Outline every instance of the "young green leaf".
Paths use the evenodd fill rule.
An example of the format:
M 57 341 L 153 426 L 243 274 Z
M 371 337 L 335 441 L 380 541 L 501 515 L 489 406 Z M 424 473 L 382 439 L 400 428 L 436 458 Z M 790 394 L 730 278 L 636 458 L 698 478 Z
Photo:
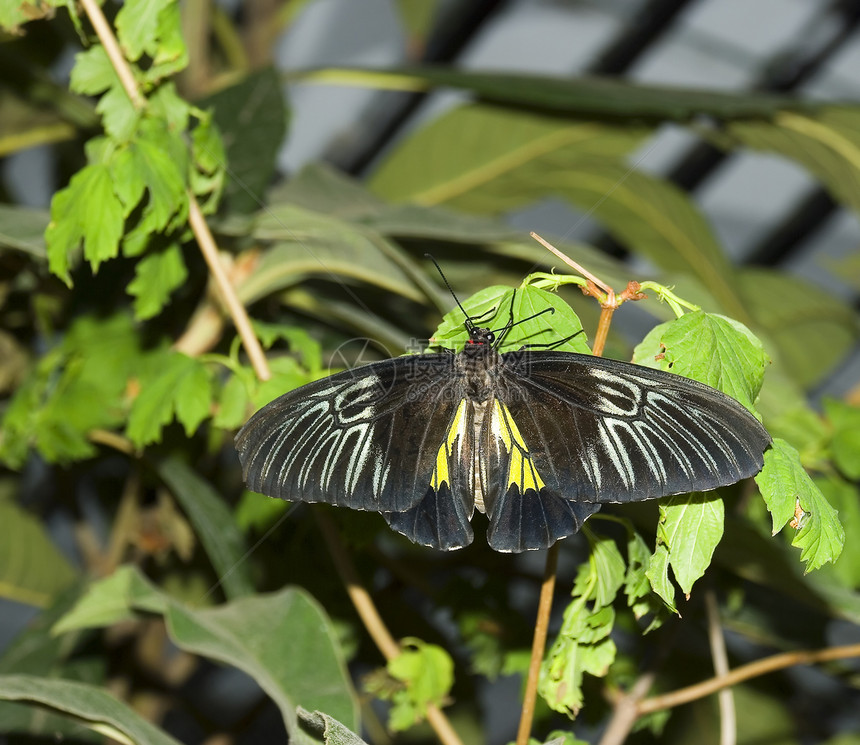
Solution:
M 585 673 L 604 677 L 615 657 L 616 647 L 610 637 L 615 621 L 615 612 L 611 605 L 618 590 L 624 582 L 625 569 L 623 560 L 614 542 L 610 539 L 596 536 L 588 530 L 587 534 L 591 550 L 589 561 L 581 565 L 573 589 L 573 600 L 565 610 L 561 629 L 542 666 L 538 689 L 541 695 L 554 710 L 575 716 L 583 705 L 582 681 Z
M 88 49 L 75 55 L 75 63 L 70 73 L 70 81 L 69 86 L 72 91 L 86 95 L 96 95 L 110 88 L 118 83 L 118 78 L 103 46 L 95 45 Z
M 153 57 L 157 51 L 158 45 L 159 17 L 170 5 L 174 4 L 174 0 L 127 0 L 116 15 L 116 27 L 120 44 L 129 60 L 137 61 L 145 51 Z
M 679 614 L 674 602 L 675 590 L 668 573 L 669 567 L 669 548 L 663 543 L 658 543 L 654 553 L 651 558 L 646 574 L 653 590 L 664 602 L 671 612 Z
M 150 361 L 150 369 L 140 382 L 141 390 L 131 406 L 126 432 L 128 437 L 139 447 L 160 441 L 163 427 L 176 418 L 184 427 L 187 435 L 191 436 L 210 412 L 213 396 L 211 375 L 207 367 L 197 360 L 176 352 L 167 352 Z
M 187 271 L 182 252 L 178 244 L 172 243 L 163 250 L 149 253 L 136 263 L 135 270 L 135 278 L 128 284 L 127 291 L 135 298 L 134 307 L 136 320 L 144 320 L 158 315 L 167 304 L 173 291 L 184 284 L 187 277 Z
M 595 600 L 595 607 L 609 606 L 614 600 L 618 591 L 624 583 L 626 566 L 615 542 L 610 538 L 596 535 L 590 530 L 585 531 L 591 548 L 590 561 L 593 567 L 592 572 L 596 580 L 593 591 L 587 598 Z
M 656 326 L 635 349 L 633 360 L 644 366 L 670 371 L 702 382 L 729 394 L 755 413 L 754 403 L 760 390 L 768 360 L 761 343 L 744 325 L 726 317 L 701 311 L 684 314 L 681 318 Z
M 801 549 L 801 560 L 806 562 L 806 571 L 817 569 L 825 563 L 835 561 L 841 552 L 845 537 L 844 531 L 835 511 L 803 468 L 797 451 L 783 440 L 775 438 L 771 447 L 765 454 L 765 464 L 763 470 L 754 478 L 773 517 L 773 532 L 777 533 L 796 512 L 796 505 L 805 513 L 800 529 L 792 541 L 792 545 Z
M 425 717 L 428 705 L 441 705 L 449 693 L 453 682 L 453 662 L 450 655 L 442 648 L 411 637 L 403 640 L 401 653 L 387 663 L 387 671 L 396 680 L 405 685 L 393 691 L 392 699 L 394 706 L 390 714 L 390 724 L 393 730 L 400 731 L 407 729 Z
M 501 351 L 517 350 L 525 345 L 549 346 L 560 351 L 575 352 L 586 354 L 591 353 L 579 319 L 570 306 L 555 294 L 530 285 L 514 288 L 498 285 L 484 289 L 463 301 L 462 305 L 475 324 L 499 332 L 510 322 L 512 311 L 515 324 L 504 337 Z M 462 348 L 468 338 L 463 313 L 458 307 L 445 315 L 432 338 L 432 347 Z M 573 336 L 560 345 L 561 338 Z
M 669 561 L 675 577 L 684 593 L 689 596 L 693 585 L 704 573 L 710 564 L 713 553 L 723 534 L 724 506 L 722 499 L 715 492 L 686 494 L 672 497 L 660 502 L 660 534 L 669 551 Z
M 96 272 L 100 263 L 117 255 L 124 222 L 124 210 L 113 189 L 113 184 L 110 171 L 106 165 L 97 163 L 86 166 L 73 176 L 68 186 L 55 194 L 51 206 L 51 221 L 46 232 L 46 240 L 50 270 L 70 286 L 71 282 L 69 271 L 71 256 L 83 241 L 85 258 Z

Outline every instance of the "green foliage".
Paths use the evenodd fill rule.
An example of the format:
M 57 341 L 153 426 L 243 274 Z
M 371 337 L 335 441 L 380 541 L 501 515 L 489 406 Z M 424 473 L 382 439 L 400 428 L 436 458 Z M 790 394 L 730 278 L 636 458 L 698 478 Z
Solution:
M 0 596 L 36 606 L 46 606 L 49 600 L 76 580 L 78 574 L 57 548 L 39 521 L 8 498 L 0 497 Z
M 849 479 L 855 481 L 860 480 L 860 408 L 832 399 L 824 401 L 824 408 L 833 429 L 830 445 L 830 449 L 835 466 Z
M 398 656 L 388 662 L 386 668 L 387 676 L 370 677 L 366 684 L 367 690 L 383 699 L 389 700 L 393 703 L 389 716 L 389 726 L 394 731 L 405 731 L 426 717 L 427 707 L 431 705 L 439 706 L 444 703 L 453 684 L 454 665 L 450 655 L 442 648 L 415 638 L 408 638 L 401 641 L 402 650 Z
M 279 706 L 286 726 L 298 742 L 306 742 L 296 723 L 296 705 L 318 708 L 355 727 L 356 704 L 336 647 L 333 629 L 320 608 L 308 594 L 297 588 L 288 588 L 277 593 L 240 599 L 211 609 L 195 610 L 164 595 L 131 567 L 123 567 L 110 578 L 94 584 L 74 608 L 54 625 L 55 634 L 100 626 L 143 612 L 163 615 L 170 638 L 179 648 L 235 666 L 253 677 Z
M 462 301 L 463 307 L 471 319 L 480 319 L 481 325 L 500 333 L 513 318 L 517 322 L 502 338 L 501 351 L 515 350 L 527 345 L 545 346 L 550 345 L 557 350 L 589 354 L 590 350 L 580 320 L 570 307 L 554 294 L 530 285 L 523 285 L 515 289 L 502 286 L 489 287 Z M 461 309 L 457 308 L 446 315 L 431 339 L 432 346 L 460 350 L 468 339 L 468 333 L 464 326 L 465 318 Z M 563 344 L 559 344 L 560 338 L 570 337 Z
M 803 468 L 797 450 L 778 437 L 765 455 L 765 468 L 755 477 L 773 519 L 773 534 L 781 530 L 793 515 L 798 515 L 798 530 L 791 544 L 801 549 L 801 560 L 806 562 L 807 571 L 821 567 L 825 563 L 835 561 L 840 555 L 845 539 L 845 534 L 835 511 Z
M 553 709 L 576 716 L 584 702 L 582 687 L 584 673 L 604 677 L 615 657 L 616 647 L 610 636 L 615 620 L 615 613 L 612 604 L 625 579 L 625 563 L 612 539 L 595 537 L 590 530 L 586 530 L 591 550 L 588 562 L 581 565 L 572 591 L 573 600 L 565 610 L 563 622 L 557 638 L 550 649 L 541 671 L 539 690 L 541 695 Z
M 23 701 L 44 706 L 72 717 L 81 725 L 95 732 L 111 737 L 116 740 L 155 745 L 178 745 L 178 741 L 142 718 L 127 705 L 119 701 L 104 688 L 78 682 L 25 675 L 0 675 L 0 699 L 10 701 Z

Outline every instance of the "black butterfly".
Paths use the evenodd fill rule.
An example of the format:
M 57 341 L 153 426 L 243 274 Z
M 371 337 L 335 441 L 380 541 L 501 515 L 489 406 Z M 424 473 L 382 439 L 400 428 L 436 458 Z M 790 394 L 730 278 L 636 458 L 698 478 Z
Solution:
M 237 434 L 236 445 L 249 489 L 290 501 L 320 502 L 382 513 L 390 526 L 416 543 L 449 551 L 472 543 L 471 519 L 475 508 L 489 516 L 488 542 L 495 551 L 512 552 L 545 548 L 574 532 L 605 503 L 631 502 L 728 485 L 759 472 L 770 437 L 757 419 L 735 400 L 707 385 L 670 373 L 584 354 L 527 348 L 499 354 L 495 333 L 466 317 L 469 339 L 463 351 L 400 357 L 345 371 L 289 392 L 259 410 Z M 499 335 L 500 340 L 513 325 L 512 319 Z

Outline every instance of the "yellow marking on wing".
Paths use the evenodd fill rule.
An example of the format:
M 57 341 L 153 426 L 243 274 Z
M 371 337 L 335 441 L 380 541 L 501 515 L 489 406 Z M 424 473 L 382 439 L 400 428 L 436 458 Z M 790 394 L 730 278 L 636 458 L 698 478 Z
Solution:
M 443 483 L 451 483 L 448 464 L 454 450 L 458 436 L 464 437 L 463 427 L 465 422 L 466 401 L 464 398 L 459 405 L 445 439 L 437 451 L 436 462 L 430 482 L 432 488 L 437 492 Z
M 538 492 L 545 484 L 531 458 L 528 449 L 518 428 L 507 406 L 496 399 L 494 406 L 492 428 L 493 432 L 501 441 L 505 449 L 510 455 L 510 462 L 507 480 L 508 488 L 515 483 L 518 487 L 522 495 L 530 488 Z

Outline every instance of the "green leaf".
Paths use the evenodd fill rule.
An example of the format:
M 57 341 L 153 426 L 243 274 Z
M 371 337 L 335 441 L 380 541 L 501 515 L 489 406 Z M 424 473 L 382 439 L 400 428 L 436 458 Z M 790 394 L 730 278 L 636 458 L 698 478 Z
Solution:
M 10 499 L 0 499 L 0 597 L 41 607 L 47 605 L 55 595 L 75 581 L 77 572 L 60 552 L 45 531 L 41 521 L 19 507 Z
M 343 72 L 349 82 L 364 81 L 375 86 L 406 82 L 407 90 L 414 91 L 416 83 L 423 82 L 430 86 L 451 87 L 470 92 L 484 100 L 520 111 L 532 108 L 539 111 L 571 116 L 575 119 L 596 118 L 655 121 L 674 120 L 682 123 L 704 115 L 719 119 L 771 117 L 783 109 L 798 111 L 816 111 L 823 106 L 815 101 L 801 101 L 793 97 L 754 93 L 741 93 L 644 85 L 613 77 L 595 77 L 549 76 L 545 74 L 466 71 L 449 67 L 413 66 L 405 68 L 359 70 L 352 68 Z M 328 70 L 330 82 L 337 71 Z
M 654 615 L 644 633 L 647 633 L 661 626 L 663 621 L 663 604 L 659 602 L 652 592 L 651 584 L 646 573 L 651 564 L 651 552 L 641 535 L 631 528 L 628 532 L 627 552 L 628 556 L 628 565 L 624 580 L 624 590 L 628 605 L 631 609 L 635 618 L 639 620 L 650 614 Z
M 122 86 L 117 82 L 101 96 L 96 106 L 96 112 L 102 116 L 102 124 L 105 131 L 113 141 L 118 143 L 127 142 L 133 135 L 143 115 L 141 111 L 135 108 Z
M 592 573 L 596 578 L 595 589 L 588 597 L 595 600 L 595 607 L 608 606 L 613 602 L 618 591 L 624 583 L 626 568 L 625 563 L 614 541 L 610 538 L 595 535 L 591 530 L 585 531 L 591 549 L 590 560 L 593 566 Z
M 223 89 L 197 103 L 203 109 L 214 108 L 214 122 L 224 138 L 226 161 L 230 167 L 231 177 L 225 187 L 224 199 L 230 211 L 244 213 L 259 210 L 274 173 L 278 151 L 285 137 L 287 124 L 287 113 L 281 80 L 274 68 L 267 68 L 249 74 L 234 85 Z
M 664 602 L 671 612 L 679 614 L 674 602 L 675 590 L 668 573 L 669 565 L 669 548 L 664 544 L 659 542 L 650 560 L 646 574 L 653 590 Z
M 105 578 L 92 583 L 72 608 L 56 621 L 52 629 L 52 635 L 60 635 L 79 630 L 106 627 L 135 617 L 135 611 L 143 611 L 153 613 L 164 613 L 167 607 L 165 598 L 132 566 L 121 566 L 112 574 Z
M 122 742 L 138 745 L 180 745 L 177 741 L 147 721 L 105 689 L 84 683 L 25 675 L 0 675 L 0 699 L 11 701 L 23 701 L 44 706 L 74 718 L 87 728 Z
M 701 577 L 711 562 L 713 553 L 723 534 L 724 506 L 722 499 L 715 492 L 676 495 L 660 502 L 660 534 L 669 551 L 669 561 L 678 583 L 688 598 L 695 581 Z
M 237 526 L 244 532 L 255 529 L 261 532 L 269 528 L 290 507 L 290 503 L 280 499 L 265 497 L 257 493 L 245 490 L 242 495 L 234 513 L 234 519 Z
M 213 420 L 214 426 L 230 430 L 236 429 L 243 424 L 246 418 L 249 400 L 248 391 L 245 381 L 237 375 L 231 375 L 222 388 L 218 401 L 218 407 Z
M 399 731 L 409 728 L 426 716 L 427 707 L 432 704 L 440 706 L 448 695 L 453 684 L 453 661 L 448 653 L 441 647 L 411 637 L 403 640 L 401 653 L 387 663 L 387 670 L 392 677 L 406 685 L 394 695 L 394 709 L 391 713 L 390 722 L 392 729 Z
M 19 205 L 0 205 L 0 246 L 13 249 L 29 255 L 39 261 L 44 261 L 46 257 L 44 234 L 50 219 L 47 211 L 40 209 L 34 209 Z
M 823 183 L 838 201 L 855 209 L 860 209 L 860 140 L 857 133 L 860 128 L 860 113 L 852 106 L 824 106 L 819 111 L 806 113 L 783 111 L 771 119 L 755 120 L 741 120 L 730 123 L 715 140 L 718 144 L 729 145 L 727 138 L 751 148 L 778 153 L 801 164 Z
M 834 292 L 788 273 L 758 268 L 747 268 L 740 271 L 738 286 L 745 305 L 775 352 L 787 374 L 805 389 L 824 379 L 855 345 L 860 317 L 847 303 L 839 299 Z M 786 304 L 785 297 L 792 297 L 792 302 Z
M 542 666 L 539 687 L 540 694 L 554 710 L 575 716 L 583 705 L 582 682 L 585 673 L 604 677 L 615 657 L 616 647 L 610 636 L 615 623 L 615 612 L 611 605 L 624 581 L 625 565 L 614 541 L 585 530 L 591 550 L 589 562 L 581 565 L 574 585 L 573 600 L 565 610 L 561 629 Z
M 144 79 L 151 84 L 157 83 L 170 76 L 183 70 L 188 65 L 188 54 L 182 28 L 181 5 L 176 2 L 171 2 L 158 16 L 157 38 L 152 63 L 144 74 Z
M 547 345 L 559 350 L 587 354 L 591 354 L 580 320 L 570 306 L 555 294 L 530 285 L 513 288 L 497 285 L 485 289 L 464 300 L 462 304 L 468 314 L 479 326 L 497 330 L 503 329 L 510 321 L 512 312 L 515 324 L 504 337 L 500 351 L 509 351 L 518 349 L 525 345 Z M 461 348 L 468 339 L 464 314 L 458 307 L 445 315 L 431 340 L 434 347 Z M 563 344 L 558 344 L 561 338 L 573 336 Z
M 275 204 L 287 203 L 309 210 L 353 221 L 363 221 L 390 208 L 387 202 L 373 195 L 364 184 L 352 178 L 323 162 L 312 162 L 304 167 L 290 179 L 276 186 L 270 193 L 271 202 Z
M 325 745 L 368 745 L 363 740 L 341 723 L 332 717 L 320 711 L 309 712 L 301 707 L 297 707 L 298 725 L 306 730 Z
M 244 303 L 250 303 L 276 291 L 298 284 L 309 276 L 319 277 L 342 284 L 345 279 L 356 279 L 381 288 L 386 291 L 419 302 L 425 301 L 424 295 L 416 286 L 415 277 L 421 270 L 415 269 L 413 260 L 400 249 L 372 230 L 290 205 L 276 205 L 258 215 L 253 232 L 255 239 L 277 242 L 261 255 L 254 272 L 237 288 Z
M 697 380 L 720 390 L 736 399 L 755 414 L 754 404 L 762 385 L 764 372 L 769 361 L 761 343 L 744 325 L 723 316 L 697 311 L 684 314 L 681 318 L 656 326 L 635 349 L 633 358 L 636 363 L 649 367 L 666 370 Z
M 776 535 L 795 515 L 795 509 L 800 493 L 806 490 L 812 482 L 801 464 L 797 450 L 780 438 L 774 438 L 771 448 L 764 452 L 764 467 L 755 479 L 767 507 L 772 516 L 772 534 Z
M 135 139 L 124 149 L 118 153 L 112 164 L 120 195 L 125 205 L 127 214 L 136 208 L 146 188 L 149 197 L 144 207 L 147 229 L 151 232 L 162 231 L 171 226 L 172 222 L 187 213 L 187 200 L 185 194 L 185 172 L 187 168 L 187 154 L 184 146 L 166 129 L 164 124 L 153 120 L 145 120 L 138 129 Z
M 107 677 L 107 661 L 94 655 L 78 655 L 79 644 L 86 643 L 86 633 L 73 635 L 60 639 L 50 633 L 55 621 L 68 611 L 77 600 L 81 588 L 76 584 L 53 598 L 50 606 L 33 618 L 5 647 L 0 658 L 0 675 L 22 674 L 54 679 L 64 679 L 93 684 L 102 684 Z M 41 737 L 55 740 L 74 739 L 83 742 L 104 743 L 103 737 L 82 730 L 79 722 L 25 703 L 2 701 L 0 705 L 0 721 L 3 733 L 26 735 L 31 738 Z
M 134 309 L 136 319 L 143 320 L 153 317 L 160 313 L 168 302 L 171 293 L 185 283 L 188 274 L 181 249 L 178 244 L 172 243 L 163 250 L 151 252 L 135 264 L 135 278 L 128 284 L 127 291 L 135 298 Z
M 790 515 L 787 504 L 793 500 L 808 516 L 804 516 L 800 529 L 792 541 L 792 545 L 801 549 L 801 560 L 806 562 L 806 572 L 819 568 L 825 563 L 835 561 L 841 553 L 845 537 L 844 530 L 838 519 L 836 512 L 803 468 L 797 451 L 783 440 L 774 439 L 771 449 L 765 453 L 765 465 L 761 473 L 755 477 L 766 503 L 774 518 L 774 533 L 779 531 L 794 512 L 794 503 Z
M 117 571 L 137 576 L 124 581 L 129 610 L 164 613 L 170 638 L 180 649 L 234 666 L 248 674 L 278 705 L 290 735 L 290 742 L 308 745 L 313 741 L 296 727 L 295 706 L 322 710 L 353 728 L 357 727 L 357 707 L 337 645 L 335 633 L 330 622 L 314 600 L 301 589 L 287 588 L 275 593 L 242 598 L 216 608 L 195 610 L 167 597 L 140 576 L 136 568 L 126 567 Z M 110 578 L 96 583 L 93 594 L 112 604 L 107 592 L 98 590 L 98 584 L 109 582 Z M 95 617 L 92 608 L 87 614 Z
M 127 0 L 117 14 L 115 23 L 120 44 L 127 57 L 132 61 L 138 60 L 144 52 L 154 57 L 158 47 L 159 16 L 172 4 L 174 0 Z
M 69 267 L 71 254 L 84 242 L 84 256 L 96 272 L 100 263 L 117 255 L 123 229 L 124 215 L 122 206 L 114 192 L 110 171 L 104 164 L 92 164 L 85 167 L 73 176 L 68 186 L 54 195 L 51 207 L 51 221 L 46 232 L 46 239 L 50 270 L 70 285 Z
M 575 122 L 473 103 L 453 109 L 413 134 L 389 155 L 371 177 L 370 186 L 375 193 L 393 202 L 411 201 L 424 205 L 443 204 L 469 212 L 497 214 L 536 200 L 539 193 L 547 189 L 538 185 L 539 174 L 554 166 L 567 170 L 581 158 L 623 157 L 640 143 L 648 129 Z
M 814 479 L 824 498 L 838 511 L 839 518 L 848 536 L 860 536 L 860 491 L 856 485 L 847 482 L 835 476 Z M 843 585 L 855 590 L 860 587 L 860 542 L 856 540 L 846 540 L 838 560 L 833 563 L 832 571 L 839 579 Z
M 21 468 L 29 446 L 34 446 L 44 458 L 52 462 L 64 462 L 89 457 L 96 451 L 88 439 L 88 433 L 94 428 L 113 428 L 123 420 L 125 410 L 124 391 L 129 377 L 141 364 L 140 340 L 129 318 L 121 313 L 105 319 L 83 316 L 72 324 L 62 344 L 44 356 L 35 371 L 17 391 L 5 415 L 0 433 L 0 454 L 12 467 Z
M 69 87 L 72 91 L 86 95 L 96 95 L 110 88 L 118 83 L 118 78 L 103 46 L 95 45 L 88 49 L 75 55 L 75 64 L 71 71 Z
M 833 428 L 833 434 L 830 444 L 830 448 L 835 465 L 848 478 L 855 481 L 860 480 L 860 408 L 842 402 L 834 399 L 825 399 L 823 403 L 825 412 Z
M 173 420 L 174 416 L 183 424 L 187 435 L 191 436 L 210 412 L 213 396 L 211 376 L 206 366 L 197 360 L 177 352 L 168 352 L 160 355 L 150 363 L 151 369 L 141 380 L 141 390 L 131 407 L 126 432 L 128 437 L 139 447 L 160 441 L 163 427 Z
M 219 583 L 228 599 L 233 599 L 252 594 L 254 587 L 250 572 L 250 565 L 246 560 L 246 544 L 224 500 L 207 481 L 203 480 L 195 471 L 177 458 L 160 461 L 155 468 L 182 507 L 195 528 L 197 534 L 217 574 Z
M 204 214 L 212 214 L 217 210 L 225 184 L 227 158 L 222 137 L 211 116 L 207 115 L 202 117 L 192 132 L 192 149 L 193 167 L 190 174 L 190 182 L 193 192 L 199 198 L 201 209 Z

